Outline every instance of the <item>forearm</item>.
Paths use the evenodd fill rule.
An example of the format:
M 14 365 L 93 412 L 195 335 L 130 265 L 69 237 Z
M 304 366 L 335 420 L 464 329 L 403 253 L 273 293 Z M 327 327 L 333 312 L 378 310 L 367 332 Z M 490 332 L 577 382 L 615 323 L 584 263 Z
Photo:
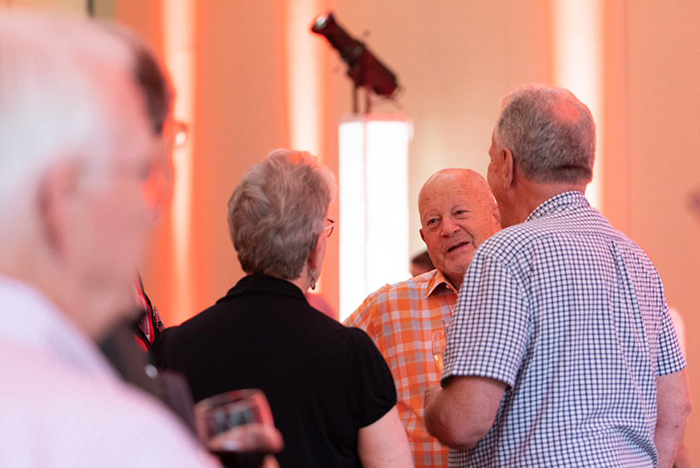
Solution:
M 673 466 L 683 439 L 685 428 L 685 417 L 678 419 L 675 424 L 666 421 L 663 425 L 657 425 L 654 440 L 659 459 L 658 468 L 669 468 Z
M 488 432 L 493 424 L 500 402 L 505 390 L 505 384 L 491 379 L 478 377 L 453 377 L 442 390 L 438 387 L 431 387 L 426 391 L 425 400 L 425 420 L 428 431 L 445 445 L 458 450 L 467 450 L 473 448 Z
M 657 420 L 654 440 L 658 455 L 660 468 L 672 467 L 683 439 L 687 418 L 692 408 L 692 404 L 688 387 L 686 371 L 682 370 L 678 372 L 657 378 Z
M 363 466 L 367 468 L 408 468 L 414 466 L 412 455 L 405 430 L 399 418 L 397 408 L 393 407 L 390 411 L 377 421 L 369 426 L 359 429 L 358 452 Z
M 455 425 L 448 408 L 449 404 L 443 390 L 438 387 L 430 387 L 426 393 L 424 418 L 426 427 L 430 434 L 437 438 L 443 444 L 451 448 L 459 450 L 467 450 L 474 447 L 479 439 L 470 438 L 468 441 L 461 434 L 463 430 Z M 468 421 L 462 421 L 463 424 Z

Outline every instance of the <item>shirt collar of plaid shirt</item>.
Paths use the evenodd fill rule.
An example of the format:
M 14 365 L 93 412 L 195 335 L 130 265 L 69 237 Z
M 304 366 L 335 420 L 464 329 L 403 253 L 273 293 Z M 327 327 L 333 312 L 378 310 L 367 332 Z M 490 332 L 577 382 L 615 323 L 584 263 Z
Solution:
M 452 292 L 457 296 L 458 292 L 454 287 L 438 269 L 434 270 L 435 273 L 431 280 L 427 284 L 426 292 L 422 298 L 426 299 L 436 291 L 440 285 L 444 284 L 446 288 Z

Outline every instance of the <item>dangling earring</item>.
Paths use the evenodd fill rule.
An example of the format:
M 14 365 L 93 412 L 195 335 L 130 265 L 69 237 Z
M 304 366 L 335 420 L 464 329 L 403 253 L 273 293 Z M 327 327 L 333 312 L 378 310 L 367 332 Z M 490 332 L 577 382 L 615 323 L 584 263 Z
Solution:
M 310 288 L 313 290 L 315 290 L 316 284 L 316 277 L 317 273 L 316 270 L 312 269 L 310 271 L 309 269 L 310 281 Z

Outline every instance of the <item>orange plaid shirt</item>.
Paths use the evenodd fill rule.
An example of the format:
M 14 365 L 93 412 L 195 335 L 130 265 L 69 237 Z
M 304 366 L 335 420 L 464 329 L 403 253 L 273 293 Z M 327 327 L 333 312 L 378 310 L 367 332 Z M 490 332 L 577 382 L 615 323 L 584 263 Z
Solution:
M 457 297 L 457 292 L 441 272 L 433 271 L 393 285 L 387 285 L 367 297 L 363 303 L 343 324 L 364 329 L 374 341 L 387 362 L 394 377 L 398 398 L 398 412 L 407 432 L 417 467 L 446 467 L 448 459 L 448 450 L 427 432 L 424 422 L 423 394 L 428 386 L 439 385 L 440 374 L 432 357 L 432 332 L 443 328 L 443 321 L 449 322 Z

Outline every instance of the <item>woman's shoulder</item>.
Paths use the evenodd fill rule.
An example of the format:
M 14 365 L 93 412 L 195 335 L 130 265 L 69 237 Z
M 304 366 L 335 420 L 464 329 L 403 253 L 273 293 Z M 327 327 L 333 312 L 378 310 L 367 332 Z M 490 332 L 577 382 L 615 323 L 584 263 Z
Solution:
M 309 306 L 305 313 L 306 319 L 304 325 L 309 337 L 314 336 L 316 341 L 321 345 L 334 348 L 345 352 L 349 349 L 360 349 L 364 350 L 369 347 L 375 347 L 373 342 L 366 332 L 359 328 L 345 325 L 317 310 Z

